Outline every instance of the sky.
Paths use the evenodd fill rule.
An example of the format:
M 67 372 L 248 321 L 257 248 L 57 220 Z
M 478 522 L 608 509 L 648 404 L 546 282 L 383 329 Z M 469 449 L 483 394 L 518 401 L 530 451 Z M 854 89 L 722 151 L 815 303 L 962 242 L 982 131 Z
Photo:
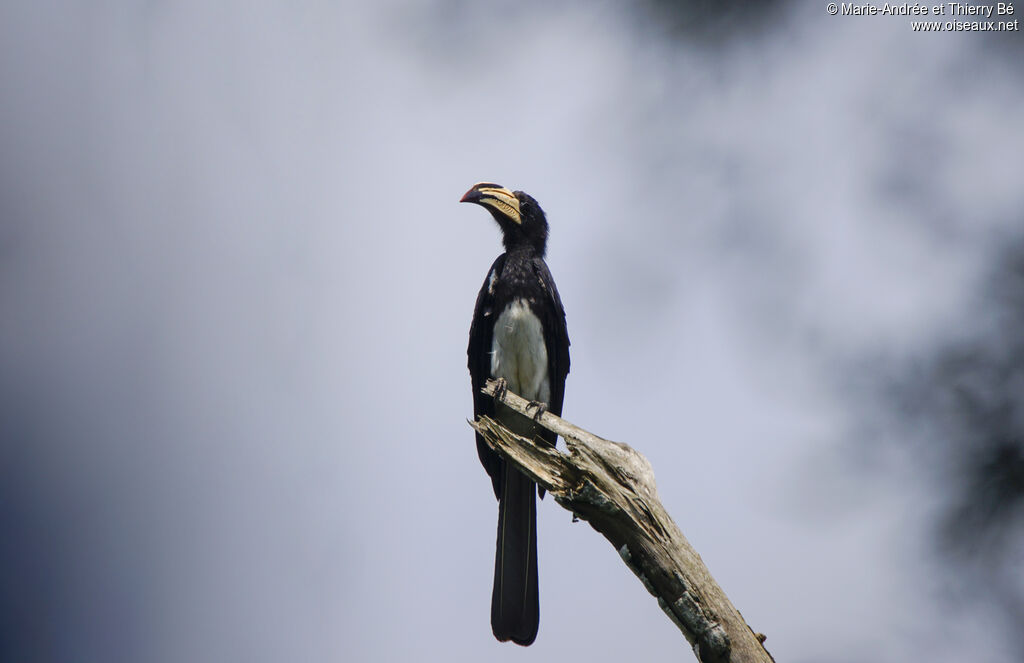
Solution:
M 997 249 L 1021 227 L 1024 94 L 1018 33 L 914 33 L 907 17 L 835 17 L 813 3 L 776 3 L 748 17 L 742 3 L 719 21 L 656 4 L 390 2 L 350 3 L 8 3 L 0 8 L 0 630 L 0 659 L 21 661 L 546 660 L 570 656 L 597 661 L 687 659 L 687 643 L 603 538 L 548 499 L 539 506 L 540 635 L 529 650 L 494 641 L 488 622 L 497 507 L 466 421 L 473 414 L 465 352 L 475 295 L 500 247 L 499 230 L 485 211 L 456 203 L 473 182 L 494 181 L 535 196 L 551 222 L 548 262 L 566 307 L 572 359 L 563 415 L 584 429 L 637 447 L 653 464 L 662 501 L 730 598 L 779 661 L 1015 661 L 997 608 L 953 590 L 928 538 L 944 494 L 893 425 L 851 387 L 878 364 L 909 360 L 979 324 L 968 316 Z

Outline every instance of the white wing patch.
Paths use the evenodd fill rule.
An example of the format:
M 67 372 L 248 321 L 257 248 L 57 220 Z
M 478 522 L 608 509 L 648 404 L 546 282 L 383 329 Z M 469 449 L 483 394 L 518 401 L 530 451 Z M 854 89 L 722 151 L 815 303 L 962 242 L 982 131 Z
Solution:
M 548 360 L 542 324 L 523 299 L 518 299 L 506 306 L 494 323 L 491 359 L 491 376 L 505 378 L 509 389 L 526 399 L 550 403 L 550 383 L 548 373 Z

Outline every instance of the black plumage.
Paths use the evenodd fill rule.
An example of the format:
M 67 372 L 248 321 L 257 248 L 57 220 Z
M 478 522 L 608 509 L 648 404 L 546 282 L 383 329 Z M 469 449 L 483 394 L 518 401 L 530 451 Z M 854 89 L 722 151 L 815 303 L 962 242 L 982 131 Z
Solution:
M 468 362 L 473 393 L 475 416 L 490 415 L 522 435 L 537 435 L 553 447 L 557 437 L 479 391 L 489 377 L 504 378 L 509 389 L 523 397 L 544 404 L 549 411 L 561 415 L 566 377 L 569 371 L 569 345 L 564 310 L 553 279 L 544 260 L 548 230 L 545 214 L 533 198 L 522 192 L 508 190 L 491 183 L 476 184 L 461 200 L 486 206 L 500 226 L 506 251 L 493 262 L 477 298 L 468 345 Z M 491 621 L 495 638 L 529 646 L 535 639 L 539 623 L 536 529 L 536 484 L 508 464 L 476 434 L 478 455 L 492 482 L 499 505 L 499 515 Z

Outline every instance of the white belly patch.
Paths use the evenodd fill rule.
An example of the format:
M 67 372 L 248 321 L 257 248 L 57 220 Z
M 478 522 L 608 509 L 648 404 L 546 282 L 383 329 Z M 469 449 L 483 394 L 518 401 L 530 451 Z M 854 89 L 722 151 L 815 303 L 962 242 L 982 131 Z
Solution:
M 515 300 L 504 309 L 495 321 L 491 352 L 491 376 L 505 379 L 509 390 L 529 400 L 550 403 L 550 386 L 548 376 L 548 360 L 541 322 L 523 300 Z

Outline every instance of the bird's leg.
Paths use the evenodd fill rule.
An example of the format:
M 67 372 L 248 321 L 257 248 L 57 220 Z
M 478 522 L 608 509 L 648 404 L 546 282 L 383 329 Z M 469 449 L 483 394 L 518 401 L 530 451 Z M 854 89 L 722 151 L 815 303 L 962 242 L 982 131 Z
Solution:
M 507 380 L 502 377 L 497 378 L 493 398 L 498 402 L 504 402 L 508 389 Z
M 535 400 L 532 400 L 527 403 L 526 408 L 527 413 L 532 408 L 536 408 L 536 412 L 533 417 L 534 422 L 539 422 L 542 416 L 547 410 L 547 404 L 543 402 Z

